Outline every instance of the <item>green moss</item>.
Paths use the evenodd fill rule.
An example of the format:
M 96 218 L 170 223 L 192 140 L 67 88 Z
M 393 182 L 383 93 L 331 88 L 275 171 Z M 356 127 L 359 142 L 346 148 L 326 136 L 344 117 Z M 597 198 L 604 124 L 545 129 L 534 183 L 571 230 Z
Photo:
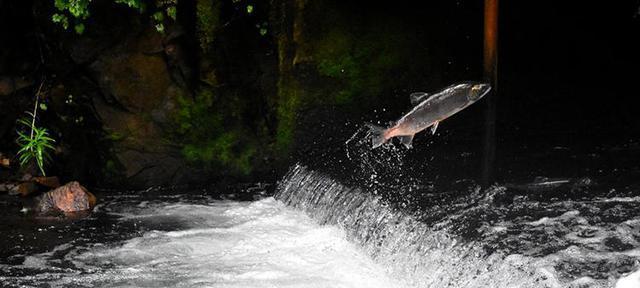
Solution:
M 386 87 L 391 84 L 384 80 L 393 70 L 399 68 L 406 51 L 401 47 L 403 43 L 393 42 L 399 40 L 394 37 L 393 32 L 385 29 L 370 29 L 374 32 L 362 33 L 355 33 L 345 26 L 335 25 L 328 31 L 324 37 L 318 37 L 318 42 L 311 44 L 314 48 L 312 53 L 315 60 L 318 73 L 323 76 L 332 78 L 341 84 L 339 89 L 335 90 L 330 99 L 338 104 L 348 104 L 362 96 L 370 97 L 380 93 Z
M 127 178 L 124 172 L 126 170 L 124 166 L 115 158 L 113 151 L 110 151 L 108 155 L 106 155 L 105 161 L 105 165 L 102 171 L 105 177 L 106 181 L 112 181 L 116 182 L 123 181 Z
M 200 138 L 206 135 L 209 130 L 219 130 L 222 125 L 222 116 L 212 112 L 214 96 L 212 91 L 208 90 L 203 90 L 193 99 L 180 95 L 177 99 L 178 108 L 174 120 L 176 127 L 177 133 L 181 135 L 192 134 L 188 137 L 195 138 Z
M 217 0 L 197 0 L 196 6 L 197 28 L 199 41 L 202 51 L 206 53 L 210 50 L 211 46 L 215 39 L 215 30 L 219 27 L 220 17 L 220 7 L 221 1 Z
M 253 158 L 257 151 L 257 144 L 247 133 L 241 125 L 233 125 L 233 120 L 239 116 L 235 109 L 226 109 L 222 103 L 217 99 L 211 90 L 203 90 L 194 99 L 183 97 L 178 97 L 178 108 L 173 118 L 173 142 L 179 145 L 185 159 L 192 163 L 208 169 L 224 169 L 228 172 L 244 174 L 249 174 L 253 168 Z
M 322 75 L 338 78 L 352 77 L 355 76 L 357 64 L 352 52 L 353 38 L 347 30 L 339 28 L 334 28 L 327 33 L 325 37 L 319 37 L 316 43 L 312 43 L 314 48 L 313 53 L 313 57 L 317 64 L 318 72 Z
M 220 166 L 232 169 L 234 172 L 238 172 L 246 175 L 252 171 L 252 158 L 257 150 L 251 145 L 246 145 L 237 151 L 241 143 L 236 131 L 231 131 L 220 134 L 204 141 L 185 144 L 182 150 L 184 157 L 189 161 L 194 163 L 205 164 L 210 167 L 215 166 Z
M 115 131 L 109 131 L 106 135 L 107 140 L 111 141 L 112 142 L 116 142 L 123 141 L 125 138 L 126 140 L 126 135 L 123 134 Z
M 385 97 L 384 93 L 402 85 L 400 72 L 422 64 L 414 62 L 411 47 L 411 35 L 398 31 L 406 31 L 401 22 L 385 21 L 378 18 L 363 18 L 353 19 L 354 15 L 345 14 L 339 9 L 333 8 L 325 2 L 311 2 L 305 7 L 303 23 L 294 28 L 293 34 L 299 36 L 289 40 L 284 34 L 278 37 L 279 51 L 280 79 L 277 86 L 278 90 L 276 109 L 278 122 L 276 140 L 278 151 L 285 152 L 292 142 L 296 128 L 296 114 L 307 106 L 339 105 L 347 106 L 351 109 L 363 109 L 363 103 L 374 103 L 375 99 Z M 304 70 L 296 70 L 292 63 L 294 59 L 298 60 Z M 302 76 L 298 71 L 304 71 Z
M 304 90 L 300 88 L 300 85 L 294 77 L 288 77 L 280 80 L 278 84 L 278 100 L 277 111 L 278 122 L 276 138 L 276 152 L 282 155 L 287 153 L 293 139 L 296 126 L 297 114 L 301 108 L 301 107 L 305 105 L 307 100 L 307 95 Z

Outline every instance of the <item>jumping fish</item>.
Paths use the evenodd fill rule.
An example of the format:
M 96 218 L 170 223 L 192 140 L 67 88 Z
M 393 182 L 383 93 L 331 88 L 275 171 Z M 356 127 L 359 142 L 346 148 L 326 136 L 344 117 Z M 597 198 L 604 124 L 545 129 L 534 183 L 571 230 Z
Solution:
M 373 134 L 372 143 L 372 148 L 377 148 L 393 137 L 399 137 L 400 141 L 408 148 L 411 148 L 414 135 L 419 132 L 430 127 L 432 134 L 435 134 L 438 124 L 445 119 L 464 109 L 479 100 L 491 90 L 491 85 L 484 83 L 468 82 L 451 85 L 432 95 L 422 92 L 412 93 L 410 96 L 411 103 L 416 106 L 414 108 L 397 121 L 393 126 L 386 128 L 367 123 Z

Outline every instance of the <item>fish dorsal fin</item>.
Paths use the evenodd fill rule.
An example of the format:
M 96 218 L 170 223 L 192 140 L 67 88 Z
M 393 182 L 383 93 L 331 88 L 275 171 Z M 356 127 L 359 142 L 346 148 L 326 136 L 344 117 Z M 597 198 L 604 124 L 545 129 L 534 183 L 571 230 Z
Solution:
M 430 96 L 428 93 L 424 92 L 415 92 L 410 94 L 410 98 L 411 104 L 415 106 L 416 105 L 420 103 L 424 100 L 428 98 Z

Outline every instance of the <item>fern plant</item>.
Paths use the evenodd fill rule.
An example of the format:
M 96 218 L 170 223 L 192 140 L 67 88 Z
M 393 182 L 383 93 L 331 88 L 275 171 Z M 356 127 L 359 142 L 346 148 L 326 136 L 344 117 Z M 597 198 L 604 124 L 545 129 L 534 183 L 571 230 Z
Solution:
M 17 153 L 19 160 L 20 166 L 24 167 L 34 160 L 43 176 L 47 176 L 44 169 L 45 162 L 51 159 L 49 151 L 55 149 L 53 145 L 56 141 L 50 137 L 48 130 L 45 128 L 36 126 L 36 117 L 38 106 L 38 101 L 40 92 L 40 88 L 37 94 L 33 112 L 26 112 L 29 116 L 18 120 L 18 124 L 20 124 L 24 127 L 16 129 L 18 136 L 16 141 L 20 148 Z

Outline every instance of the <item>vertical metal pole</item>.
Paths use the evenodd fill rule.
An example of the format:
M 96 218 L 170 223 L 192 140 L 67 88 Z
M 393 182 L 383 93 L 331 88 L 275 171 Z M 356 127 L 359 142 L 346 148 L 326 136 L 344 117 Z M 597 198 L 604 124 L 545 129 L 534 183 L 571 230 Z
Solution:
M 492 90 L 487 98 L 487 107 L 485 115 L 485 130 L 483 150 L 482 177 L 482 183 L 486 186 L 494 182 L 495 172 L 496 142 L 496 110 L 498 91 L 497 81 L 498 77 L 497 62 L 498 64 L 498 0 L 484 0 L 484 42 L 483 65 L 483 79 L 491 84 Z

